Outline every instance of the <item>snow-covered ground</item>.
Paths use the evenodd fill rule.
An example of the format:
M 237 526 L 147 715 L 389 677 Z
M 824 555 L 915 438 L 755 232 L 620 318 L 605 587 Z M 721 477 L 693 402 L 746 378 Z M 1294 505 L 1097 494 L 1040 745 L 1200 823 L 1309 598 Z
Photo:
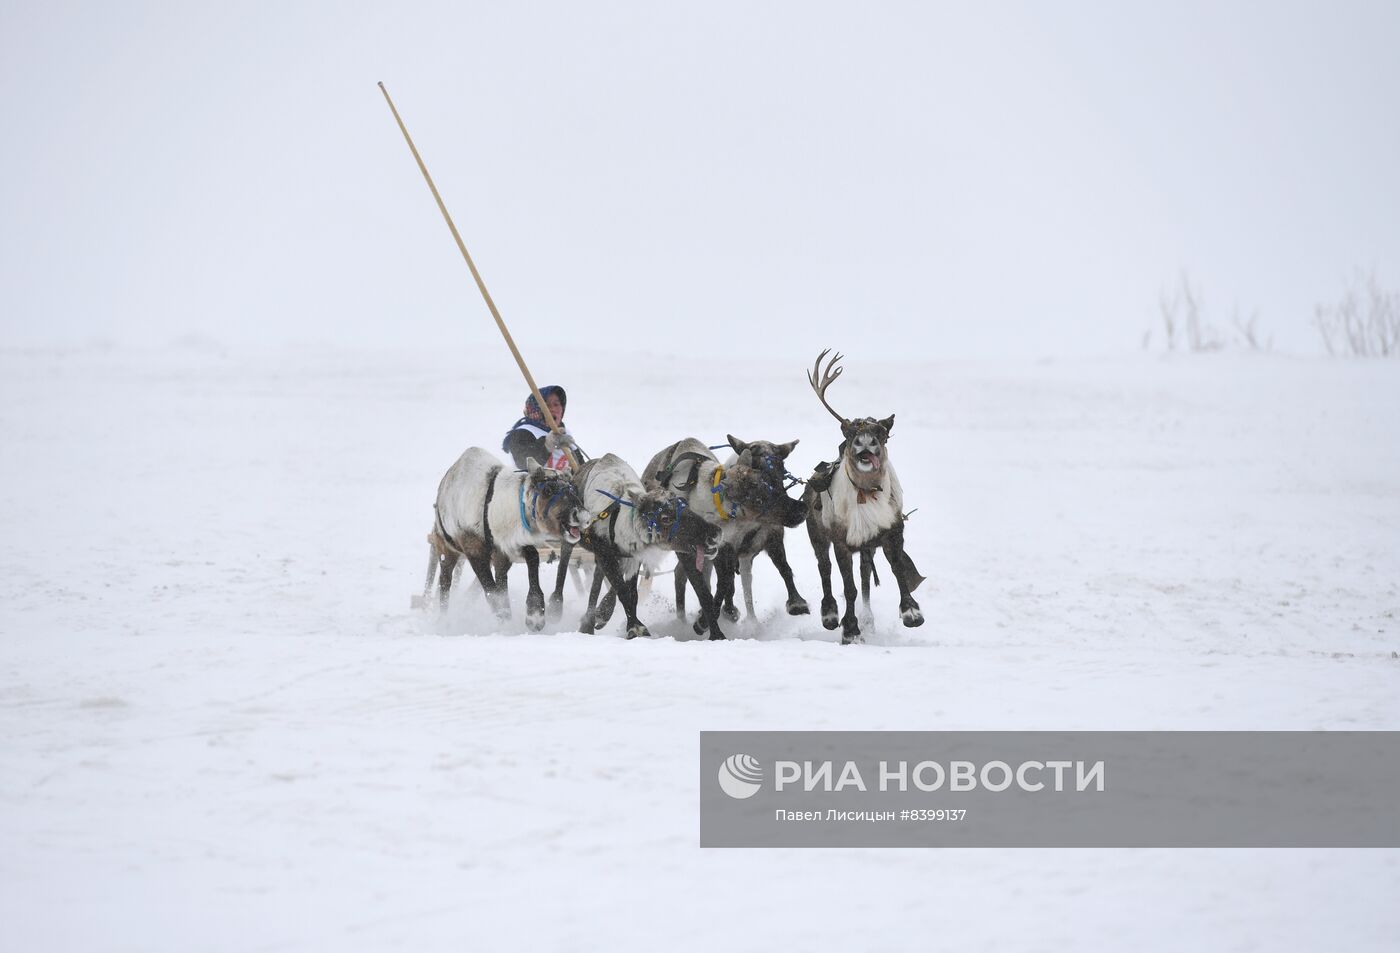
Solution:
M 846 415 L 898 413 L 890 450 L 912 507 L 909 548 L 925 576 L 923 629 L 899 627 L 892 584 L 877 590 L 870 645 L 841 648 L 815 619 L 782 616 L 780 582 L 766 562 L 757 567 L 759 619 L 723 645 L 697 641 L 671 619 L 659 585 L 642 609 L 658 638 L 624 642 L 617 618 L 603 634 L 501 632 L 464 601 L 442 618 L 408 611 L 422 578 L 432 497 L 440 475 L 466 445 L 497 447 L 524 394 L 503 352 L 462 356 L 455 347 L 389 355 L 334 350 L 226 354 L 217 343 L 193 338 L 166 350 L 0 351 L 0 917 L 7 948 L 59 950 L 445 949 L 1393 949 L 1400 932 L 1400 851 L 1182 850 L 726 851 L 698 849 L 697 732 L 706 729 L 1400 729 L 1400 375 L 1395 364 L 1234 354 L 1053 363 L 888 363 L 858 340 L 830 400 Z M 833 452 L 837 431 L 802 379 L 816 346 L 714 369 L 673 354 L 564 353 L 533 343 L 527 349 L 541 380 L 570 387 L 569 425 L 589 452 L 616 451 L 636 465 L 679 436 L 802 439 L 790 467 L 800 473 Z M 789 541 L 800 589 L 815 606 L 821 591 L 801 532 Z

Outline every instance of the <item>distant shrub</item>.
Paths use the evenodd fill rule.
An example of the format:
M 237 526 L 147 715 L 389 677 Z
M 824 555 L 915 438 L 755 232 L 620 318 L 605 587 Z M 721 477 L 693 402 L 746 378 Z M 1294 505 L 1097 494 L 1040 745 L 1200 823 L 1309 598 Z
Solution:
M 1158 303 L 1166 351 L 1176 351 L 1179 345 L 1183 350 L 1195 353 L 1219 351 L 1230 342 L 1250 350 L 1261 351 L 1272 350 L 1273 338 L 1264 339 L 1259 332 L 1257 311 L 1251 312 L 1247 319 L 1242 318 L 1237 306 L 1231 320 L 1237 337 L 1231 342 L 1214 327 L 1203 320 L 1203 296 L 1198 286 L 1194 285 L 1184 270 L 1173 287 L 1160 291 Z M 1152 332 L 1149 328 L 1143 339 L 1143 349 L 1151 347 Z
M 1335 356 L 1384 357 L 1400 355 L 1400 293 L 1383 291 L 1373 273 L 1358 272 L 1352 285 L 1335 305 L 1317 305 L 1314 322 L 1323 339 L 1329 354 Z

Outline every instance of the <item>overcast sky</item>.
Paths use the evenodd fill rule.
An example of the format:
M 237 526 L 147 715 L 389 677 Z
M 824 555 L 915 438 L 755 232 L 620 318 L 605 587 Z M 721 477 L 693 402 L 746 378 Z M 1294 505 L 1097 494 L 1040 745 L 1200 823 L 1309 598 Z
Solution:
M 1337 298 L 1358 265 L 1400 286 L 1400 3 L 661 4 L 657 3 L 75 4 L 4 1 L 0 15 L 0 74 L 5 92 L 0 267 L 5 343 L 168 342 L 191 334 L 235 346 L 327 341 L 352 346 L 498 348 L 490 321 L 375 84 L 388 85 L 499 305 L 528 353 L 531 339 L 664 352 L 874 351 L 881 333 L 921 358 L 1098 354 L 1134 350 L 1155 326 L 1158 294 L 1184 267 L 1204 292 L 1206 320 L 1225 328 L 1236 305 L 1292 351 L 1317 349 L 1309 318 L 1317 302 Z

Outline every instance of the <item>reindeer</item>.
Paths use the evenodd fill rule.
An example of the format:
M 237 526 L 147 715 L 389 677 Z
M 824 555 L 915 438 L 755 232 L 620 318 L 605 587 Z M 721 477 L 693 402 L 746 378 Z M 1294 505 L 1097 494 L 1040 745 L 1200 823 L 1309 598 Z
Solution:
M 792 570 L 787 560 L 784 542 L 784 529 L 799 526 L 806 520 L 807 506 L 785 494 L 796 481 L 787 471 L 785 462 L 799 441 L 777 444 L 767 441 L 746 442 L 728 434 L 726 439 L 735 452 L 724 464 L 731 468 L 738 464 L 748 465 L 761 475 L 769 493 L 768 502 L 760 507 L 754 524 L 735 536 L 732 543 L 724 543 L 717 563 L 718 575 L 715 594 L 725 615 L 736 620 L 739 614 L 734 605 L 734 575 L 737 570 L 742 580 L 746 617 L 752 619 L 755 615 L 752 596 L 752 565 L 757 553 L 765 552 L 778 570 L 787 590 L 786 612 L 790 615 L 806 615 L 809 611 L 808 604 L 796 589 Z
M 529 630 L 538 632 L 545 622 L 544 597 L 539 581 L 539 544 L 555 540 L 573 543 L 580 541 L 586 514 L 577 491 L 567 474 L 544 468 L 532 460 L 527 471 L 511 471 L 487 450 L 471 447 L 450 467 L 440 482 L 435 506 L 436 520 L 428 539 L 437 556 L 436 567 L 442 609 L 448 605 L 455 566 L 461 557 L 467 558 L 499 620 L 511 618 L 505 577 L 513 561 L 523 557 L 529 574 L 526 623 Z M 427 582 L 431 585 L 434 566 L 430 565 Z
M 637 575 L 647 551 L 668 550 L 677 553 L 677 575 L 690 579 L 700 595 L 704 615 L 711 625 L 711 638 L 724 639 L 718 623 L 718 610 L 702 572 L 703 561 L 716 555 L 719 532 L 692 512 L 683 498 L 656 486 L 646 491 L 633 468 L 611 452 L 586 463 L 573 475 L 574 485 L 586 500 L 601 495 L 609 500 L 592 519 L 580 543 L 595 556 L 595 570 L 588 607 L 580 624 L 580 631 L 591 633 L 607 620 L 596 611 L 602 584 L 605 578 L 625 610 L 628 639 L 651 635 L 637 617 Z
M 654 456 L 642 473 L 644 480 L 685 496 L 691 510 L 722 531 L 717 585 L 729 587 L 729 600 L 732 605 L 733 576 L 737 562 L 734 547 L 755 529 L 798 525 L 805 516 L 805 504 L 786 496 L 782 475 L 769 473 L 741 459 L 726 467 L 698 438 L 686 438 L 666 448 Z M 677 618 L 685 619 L 684 596 L 686 578 L 678 574 L 675 587 Z M 750 446 L 730 436 L 730 444 L 740 455 Z M 696 633 L 704 633 L 708 624 L 703 613 L 694 626 Z M 789 596 L 796 595 L 788 569 Z M 704 593 L 697 587 L 703 607 Z M 790 451 L 797 441 L 784 446 Z
M 882 548 L 899 585 L 901 619 L 906 627 L 922 626 L 924 619 L 912 593 L 924 581 L 904 549 L 904 524 L 902 488 L 888 457 L 886 445 L 894 423 L 894 415 L 879 421 L 869 417 L 853 420 L 841 416 L 827 401 L 825 394 L 844 369 L 837 365 L 843 355 L 833 355 L 824 371 L 821 366 L 829 351 L 823 350 L 807 379 L 824 407 L 840 422 L 843 440 L 837 462 L 819 464 L 802 497 L 808 505 L 807 526 L 823 582 L 822 621 L 825 629 L 837 628 L 837 605 L 832 593 L 830 550 L 834 548 L 843 583 L 847 611 L 840 619 L 843 645 L 863 641 L 855 609 L 856 589 L 851 555 L 861 552 L 863 575 L 876 547 Z

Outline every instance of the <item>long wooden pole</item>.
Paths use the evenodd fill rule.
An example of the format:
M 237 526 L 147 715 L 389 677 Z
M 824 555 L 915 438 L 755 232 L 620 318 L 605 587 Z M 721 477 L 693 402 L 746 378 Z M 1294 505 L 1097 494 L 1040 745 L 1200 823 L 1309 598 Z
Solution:
M 537 386 L 487 288 L 408 131 L 382 80 L 378 85 L 432 194 L 488 308 L 526 381 L 550 430 L 558 432 L 559 426 Z M 572 467 L 577 468 L 578 464 L 571 450 L 564 448 Z

